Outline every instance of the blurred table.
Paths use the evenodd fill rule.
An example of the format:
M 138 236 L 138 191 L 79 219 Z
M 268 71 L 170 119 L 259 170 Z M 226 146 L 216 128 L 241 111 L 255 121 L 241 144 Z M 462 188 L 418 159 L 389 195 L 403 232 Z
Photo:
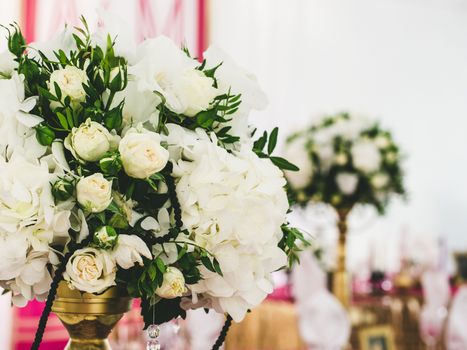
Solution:
M 298 319 L 294 304 L 284 301 L 267 300 L 262 304 L 247 315 L 245 319 L 239 324 L 233 324 L 227 336 L 225 350 L 305 350 L 306 346 L 301 339 L 298 329 Z

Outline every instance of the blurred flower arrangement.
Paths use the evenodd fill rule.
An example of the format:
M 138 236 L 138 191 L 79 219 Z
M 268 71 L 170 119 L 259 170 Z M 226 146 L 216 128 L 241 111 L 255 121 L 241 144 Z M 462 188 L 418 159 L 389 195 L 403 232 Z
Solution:
M 338 210 L 349 210 L 356 204 L 368 204 L 376 208 L 379 213 L 383 213 L 391 194 L 405 195 L 403 183 L 403 173 L 401 167 L 401 154 L 389 131 L 382 129 L 378 123 L 346 113 L 342 113 L 332 116 L 325 117 L 307 129 L 291 135 L 287 140 L 286 156 L 300 168 L 300 172 L 285 172 L 289 185 L 289 192 L 292 199 L 303 207 L 310 202 L 323 202 L 331 205 Z
M 182 316 L 188 308 L 212 308 L 239 321 L 274 289 L 270 273 L 296 260 L 296 241 L 303 238 L 299 231 L 287 225 L 286 214 L 289 209 L 282 169 L 297 170 L 288 160 L 273 155 L 278 129 L 254 142 L 254 132 L 247 123 L 250 110 L 265 107 L 266 99 L 257 82 L 219 49 L 210 48 L 200 63 L 165 37 L 146 40 L 135 49 L 100 30 L 92 34 L 83 18 L 83 28 L 67 29 L 52 41 L 27 47 L 19 28 L 12 26 L 8 31 L 8 51 L 0 56 L 0 174 L 0 278 L 2 287 L 12 292 L 14 305 L 24 306 L 30 299 L 46 299 L 53 278 L 60 280 L 59 266 L 65 265 L 63 277 L 70 288 L 89 293 L 101 293 L 115 285 L 124 286 L 131 297 L 142 299 L 142 312 L 147 325 L 152 323 L 153 310 L 157 306 L 156 324 Z

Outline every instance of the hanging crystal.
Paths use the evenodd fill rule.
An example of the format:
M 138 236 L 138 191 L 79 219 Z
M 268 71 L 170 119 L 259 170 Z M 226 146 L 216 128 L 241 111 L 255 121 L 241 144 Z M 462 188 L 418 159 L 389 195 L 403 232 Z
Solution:
M 154 339 L 158 338 L 160 334 L 160 330 L 159 326 L 153 324 L 148 327 L 147 331 L 149 338 Z
M 161 350 L 161 346 L 158 340 L 156 339 L 151 339 L 147 342 L 147 346 L 146 349 L 149 350 Z

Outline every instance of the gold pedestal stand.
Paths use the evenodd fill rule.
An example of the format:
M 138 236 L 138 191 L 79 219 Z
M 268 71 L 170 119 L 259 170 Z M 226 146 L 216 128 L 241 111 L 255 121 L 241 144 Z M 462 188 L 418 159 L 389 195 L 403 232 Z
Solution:
M 351 209 L 341 209 L 337 211 L 338 213 L 338 227 L 339 233 L 337 249 L 337 261 L 336 268 L 332 275 L 332 291 L 333 293 L 346 309 L 348 309 L 350 305 L 350 288 L 349 281 L 350 281 L 346 266 L 346 250 L 347 228 L 347 218 Z
M 52 310 L 58 317 L 64 325 L 70 336 L 70 340 L 64 350 L 112 350 L 107 339 L 111 331 L 122 317 L 124 313 L 130 310 L 131 303 L 131 299 L 123 290 L 116 287 L 111 288 L 99 295 L 86 293 L 82 293 L 76 290 L 71 290 L 65 282 L 61 282 L 59 286 Z

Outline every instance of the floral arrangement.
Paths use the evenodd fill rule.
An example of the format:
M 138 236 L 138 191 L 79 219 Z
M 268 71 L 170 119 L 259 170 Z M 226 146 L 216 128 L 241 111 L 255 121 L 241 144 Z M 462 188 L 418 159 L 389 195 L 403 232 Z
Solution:
M 101 293 L 115 285 L 125 287 L 131 297 L 141 298 L 146 325 L 151 324 L 155 305 L 157 324 L 184 315 L 187 308 L 212 308 L 239 321 L 272 291 L 271 273 L 298 259 L 296 241 L 303 240 L 301 233 L 287 225 L 286 216 L 289 207 L 282 168 L 290 171 L 298 169 L 286 160 L 272 155 L 277 139 L 277 129 L 254 140 L 254 132 L 248 124 L 249 111 L 265 107 L 266 99 L 256 80 L 237 65 L 219 49 L 208 48 L 201 63 L 165 37 L 150 39 L 135 47 L 120 42 L 101 28 L 92 34 L 83 18 L 83 28 L 67 29 L 53 40 L 28 46 L 18 27 L 8 28 L 8 51 L 0 55 L 0 253 L 0 286 L 12 292 L 14 304 L 20 306 L 35 298 L 43 300 L 47 297 L 52 280 L 63 278 L 70 288 L 89 293 Z
M 401 154 L 389 131 L 382 129 L 378 123 L 359 117 L 354 117 L 346 113 L 342 113 L 337 115 L 326 117 L 305 130 L 293 134 L 288 138 L 286 153 L 292 161 L 300 167 L 300 172 L 286 172 L 289 185 L 289 193 L 294 201 L 303 206 L 310 202 L 323 202 L 331 205 L 339 210 L 349 210 L 356 204 L 368 204 L 376 208 L 379 213 L 383 213 L 388 202 L 391 194 L 405 195 L 401 165 Z

